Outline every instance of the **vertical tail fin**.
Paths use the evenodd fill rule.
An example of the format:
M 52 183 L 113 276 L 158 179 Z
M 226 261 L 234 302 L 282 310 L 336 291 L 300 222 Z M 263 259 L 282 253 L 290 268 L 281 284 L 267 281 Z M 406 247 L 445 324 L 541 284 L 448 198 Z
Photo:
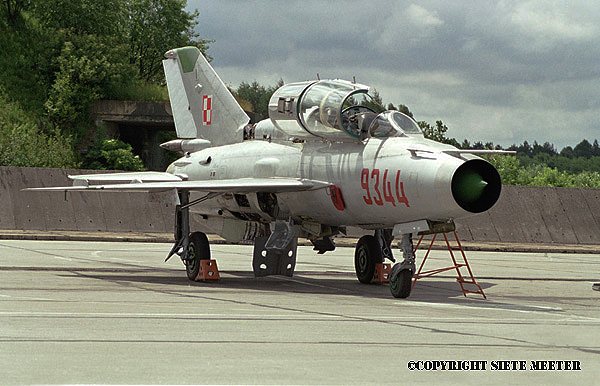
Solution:
M 195 47 L 185 47 L 167 51 L 163 64 L 178 138 L 200 138 L 208 140 L 215 146 L 240 142 L 243 140 L 243 128 L 250 122 L 248 117 L 200 51 Z

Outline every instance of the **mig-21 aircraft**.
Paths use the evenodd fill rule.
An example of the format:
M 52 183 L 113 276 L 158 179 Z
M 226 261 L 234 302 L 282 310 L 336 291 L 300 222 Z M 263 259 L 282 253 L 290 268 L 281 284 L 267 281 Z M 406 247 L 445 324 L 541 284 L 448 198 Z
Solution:
M 387 259 L 393 261 L 392 240 L 398 239 L 403 261 L 396 262 L 389 275 L 391 293 L 396 297 L 409 297 L 411 281 L 416 271 L 412 240 L 414 234 L 454 231 L 454 219 L 486 211 L 496 203 L 501 191 L 501 177 L 491 164 L 476 155 L 495 151 L 460 149 L 426 139 L 413 119 L 397 111 L 376 112 L 355 102 L 360 98 L 369 98 L 369 86 L 343 80 L 319 80 L 285 84 L 271 96 L 268 108 L 269 118 L 252 125 L 246 114 L 199 50 L 193 46 L 169 50 L 163 61 L 171 105 L 178 139 L 164 143 L 160 147 L 181 153 L 182 157 L 171 164 L 165 172 L 132 172 L 70 176 L 74 186 L 38 188 L 32 190 L 149 192 L 160 199 L 176 203 L 175 243 L 167 258 L 177 254 L 185 265 L 189 280 L 197 279 L 202 260 L 212 257 L 206 233 L 217 234 L 231 242 L 254 241 L 253 269 L 256 276 L 293 275 L 299 236 L 310 240 L 319 254 L 336 249 L 333 237 L 353 226 L 374 232 L 359 239 L 355 251 L 355 267 L 358 280 L 363 283 L 371 283 L 377 264 Z M 200 225 L 200 229 L 190 229 L 190 216 Z

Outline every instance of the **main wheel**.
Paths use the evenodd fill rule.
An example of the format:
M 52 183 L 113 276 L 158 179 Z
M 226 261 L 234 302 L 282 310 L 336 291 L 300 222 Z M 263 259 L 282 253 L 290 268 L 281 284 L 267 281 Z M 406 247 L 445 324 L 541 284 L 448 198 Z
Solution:
M 200 270 L 200 260 L 210 260 L 210 251 L 209 242 L 205 233 L 199 232 L 194 232 L 190 234 L 190 243 L 188 251 L 188 255 L 190 259 L 186 261 L 186 271 L 188 279 L 195 280 Z
M 404 269 L 396 275 L 392 273 L 390 276 L 390 290 L 392 294 L 395 298 L 406 298 L 410 295 L 412 286 L 412 275 L 410 269 Z
M 382 262 L 382 256 L 381 249 L 375 237 L 371 235 L 366 235 L 359 238 L 355 251 L 355 267 L 357 278 L 361 283 L 368 284 L 372 281 L 376 268 L 376 264 Z

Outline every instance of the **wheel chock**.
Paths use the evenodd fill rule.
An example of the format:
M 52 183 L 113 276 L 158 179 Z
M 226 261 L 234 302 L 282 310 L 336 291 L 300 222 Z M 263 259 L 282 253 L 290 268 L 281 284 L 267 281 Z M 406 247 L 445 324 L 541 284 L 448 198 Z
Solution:
M 216 281 L 220 280 L 219 272 L 217 266 L 216 260 L 202 259 L 204 260 L 200 260 L 200 268 L 197 276 L 195 281 Z
M 372 279 L 371 283 L 388 283 L 391 271 L 391 264 L 387 263 L 377 263 L 376 266 L 373 279 Z

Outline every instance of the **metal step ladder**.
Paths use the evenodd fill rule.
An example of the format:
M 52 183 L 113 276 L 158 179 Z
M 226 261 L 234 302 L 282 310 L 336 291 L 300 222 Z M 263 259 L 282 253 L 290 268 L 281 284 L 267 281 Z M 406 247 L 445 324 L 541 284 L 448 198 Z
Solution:
M 457 275 L 456 279 L 460 286 L 464 296 L 466 297 L 467 293 L 478 294 L 482 295 L 485 300 L 487 298 L 480 285 L 476 282 L 461 244 L 456 231 L 448 232 L 448 233 L 452 233 L 456 242 L 455 246 L 451 245 L 446 232 L 442 233 L 453 263 L 453 266 L 424 271 L 422 269 L 429 255 L 438 234 L 434 234 L 426 253 L 421 263 L 417 272 L 413 277 L 412 290 L 419 279 L 428 277 L 454 269 L 456 270 Z M 459 251 L 464 263 L 458 263 L 454 251 Z M 422 235 L 419 240 L 415 248 L 415 252 L 417 251 L 425 235 Z M 466 267 L 469 276 L 461 274 L 461 268 Z M 478 288 L 478 290 L 471 290 L 465 287 L 465 285 L 472 285 Z

